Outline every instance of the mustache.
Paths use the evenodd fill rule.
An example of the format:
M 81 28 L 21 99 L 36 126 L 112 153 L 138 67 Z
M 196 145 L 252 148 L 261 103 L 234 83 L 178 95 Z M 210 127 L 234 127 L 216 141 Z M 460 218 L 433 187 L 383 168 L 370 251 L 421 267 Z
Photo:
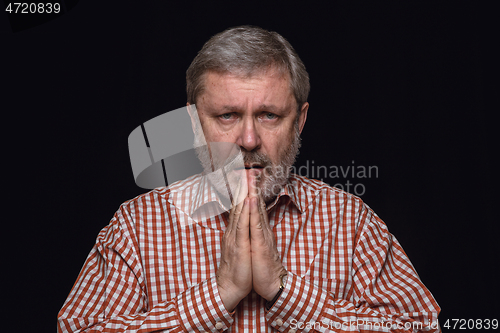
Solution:
M 243 159 L 245 165 L 249 165 L 252 166 L 257 165 L 263 167 L 269 166 L 273 164 L 270 158 L 265 154 L 261 152 L 255 151 L 250 152 L 248 151 L 242 151 Z

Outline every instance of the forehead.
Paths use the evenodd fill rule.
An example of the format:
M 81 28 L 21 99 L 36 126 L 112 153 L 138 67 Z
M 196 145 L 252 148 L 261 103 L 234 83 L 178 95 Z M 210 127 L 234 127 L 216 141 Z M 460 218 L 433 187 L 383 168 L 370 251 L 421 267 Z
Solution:
M 203 81 L 204 87 L 198 99 L 197 103 L 199 106 L 224 107 L 248 109 L 260 106 L 268 106 L 276 108 L 295 108 L 296 102 L 290 84 L 289 77 L 274 69 L 258 72 L 251 75 L 240 75 L 229 73 L 221 73 L 210 71 L 206 73 Z

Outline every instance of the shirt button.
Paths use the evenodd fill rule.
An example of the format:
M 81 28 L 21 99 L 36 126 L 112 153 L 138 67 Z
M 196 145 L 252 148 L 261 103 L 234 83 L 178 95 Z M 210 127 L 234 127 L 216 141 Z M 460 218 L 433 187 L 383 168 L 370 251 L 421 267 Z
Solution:
M 276 323 L 278 326 L 282 326 L 283 324 L 283 320 L 279 318 L 277 320 L 276 318 Z
M 224 325 L 222 322 L 218 322 L 215 324 L 215 328 L 218 330 L 222 329 Z
M 296 333 L 296 330 L 295 329 L 291 329 L 287 332 L 292 333 Z

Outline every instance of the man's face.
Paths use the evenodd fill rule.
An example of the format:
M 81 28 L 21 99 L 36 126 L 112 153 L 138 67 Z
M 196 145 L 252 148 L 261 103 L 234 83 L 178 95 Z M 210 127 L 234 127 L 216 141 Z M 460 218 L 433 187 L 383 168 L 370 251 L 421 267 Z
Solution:
M 290 88 L 288 78 L 284 77 L 274 70 L 270 70 L 253 75 L 249 79 L 230 74 L 207 73 L 204 83 L 204 91 L 198 96 L 196 106 L 205 137 L 207 142 L 229 142 L 237 144 L 240 148 L 244 157 L 245 167 L 248 174 L 253 173 L 258 180 L 257 184 L 263 195 L 266 202 L 272 200 L 286 182 L 289 176 L 289 169 L 293 164 L 300 145 L 300 135 L 307 116 L 308 103 L 303 104 L 297 119 L 297 104 Z

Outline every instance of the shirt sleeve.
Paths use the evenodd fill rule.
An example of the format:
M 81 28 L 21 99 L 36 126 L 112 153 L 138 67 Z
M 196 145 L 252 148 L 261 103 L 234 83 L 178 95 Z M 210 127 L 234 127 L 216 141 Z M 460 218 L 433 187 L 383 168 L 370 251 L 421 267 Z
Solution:
M 129 223 L 127 215 L 119 210 L 108 225 L 100 233 L 68 297 L 58 315 L 58 332 L 151 332 L 155 331 L 174 332 L 193 332 L 223 330 L 230 326 L 233 321 L 231 314 L 226 311 L 218 292 L 215 276 L 190 287 L 172 299 L 153 305 L 148 302 L 148 293 L 137 244 L 130 235 L 129 228 L 123 227 L 123 223 Z
M 352 284 L 348 299 L 340 299 L 326 286 L 319 286 L 305 278 L 289 273 L 285 287 L 280 297 L 265 317 L 270 325 L 282 332 L 307 332 L 311 331 L 326 332 L 440 332 L 438 321 L 439 307 L 432 295 L 422 283 L 410 261 L 395 237 L 389 233 L 386 226 L 371 209 L 365 207 L 360 214 L 359 234 L 355 236 L 356 242 L 354 249 L 351 274 Z

